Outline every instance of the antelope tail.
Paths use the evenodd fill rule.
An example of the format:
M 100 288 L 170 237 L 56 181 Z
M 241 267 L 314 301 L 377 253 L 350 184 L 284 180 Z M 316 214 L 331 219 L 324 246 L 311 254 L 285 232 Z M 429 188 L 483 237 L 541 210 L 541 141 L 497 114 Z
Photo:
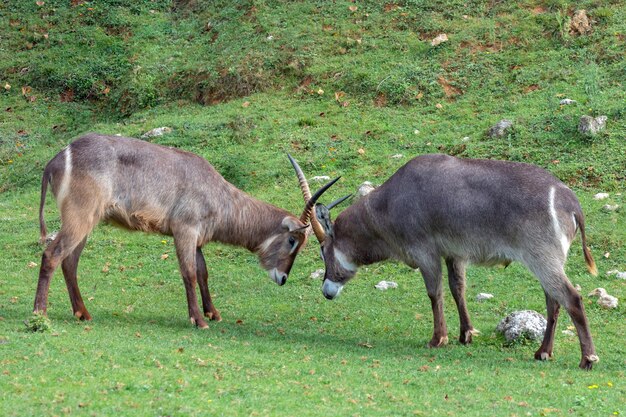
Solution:
M 586 240 L 584 221 L 581 213 L 579 212 L 573 214 L 580 229 L 584 257 L 587 267 L 588 271 L 594 276 L 598 276 L 598 271 L 596 265 L 589 248 L 587 247 Z

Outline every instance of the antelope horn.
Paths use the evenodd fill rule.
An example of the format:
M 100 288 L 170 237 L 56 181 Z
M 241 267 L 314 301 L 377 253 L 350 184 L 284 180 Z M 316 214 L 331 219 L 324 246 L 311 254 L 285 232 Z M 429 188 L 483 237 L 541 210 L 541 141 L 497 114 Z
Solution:
M 319 242 L 323 242 L 325 238 L 325 234 L 323 229 L 315 215 L 312 215 L 312 209 L 316 202 L 323 192 L 327 190 L 335 182 L 339 179 L 339 177 L 323 187 L 313 197 L 311 194 L 308 182 L 303 172 L 298 164 L 292 156 L 288 153 L 288 157 L 295 171 L 298 178 L 300 187 L 305 201 L 305 207 L 301 216 L 300 219 L 303 223 L 307 223 L 310 219 L 312 228 Z
M 349 194 L 334 201 L 330 203 L 327 207 L 328 210 L 330 210 L 336 206 L 340 204 L 349 198 L 352 197 L 353 194 Z

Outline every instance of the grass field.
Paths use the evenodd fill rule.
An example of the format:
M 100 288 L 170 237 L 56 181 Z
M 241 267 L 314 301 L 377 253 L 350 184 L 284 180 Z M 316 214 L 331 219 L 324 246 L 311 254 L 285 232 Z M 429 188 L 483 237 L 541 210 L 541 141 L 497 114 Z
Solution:
M 0 3 L 0 306 L 0 416 L 51 415 L 202 416 L 206 415 L 315 416 L 329 415 L 606 416 L 626 415 L 626 316 L 623 305 L 612 311 L 601 308 L 586 294 L 598 286 L 625 301 L 626 283 L 607 271 L 626 271 L 626 179 L 625 4 L 615 1 L 528 0 L 519 2 L 443 1 L 349 2 L 279 1 L 59 1 L 7 1 Z M 600 361 L 590 373 L 578 369 L 580 351 L 577 337 L 562 333 L 573 324 L 564 312 L 557 328 L 554 360 L 539 363 L 532 358 L 538 342 L 508 343 L 494 331 L 498 322 L 512 310 L 531 309 L 545 313 L 544 295 L 537 280 L 519 264 L 504 268 L 471 268 L 468 272 L 468 305 L 474 325 L 482 332 L 470 346 L 459 345 L 457 312 L 449 292 L 444 296 L 451 344 L 436 351 L 425 347 L 433 329 L 430 305 L 420 274 L 394 262 L 364 267 L 335 302 L 325 300 L 311 272 L 324 267 L 313 239 L 299 256 L 285 287 L 271 282 L 253 254 L 241 249 L 211 243 L 204 248 L 211 292 L 224 320 L 203 331 L 193 328 L 187 319 L 186 302 L 171 237 L 126 232 L 107 225 L 98 226 L 89 239 L 79 267 L 79 283 L 93 322 L 75 321 L 60 271 L 52 280 L 48 311 L 50 329 L 40 332 L 28 331 L 41 256 L 37 216 L 41 173 L 46 162 L 73 139 L 88 131 L 139 137 L 149 129 L 170 126 L 173 132 L 150 140 L 205 156 L 231 183 L 254 196 L 299 214 L 303 200 L 285 153 L 294 154 L 309 177 L 343 175 L 327 200 L 352 192 L 366 179 L 378 185 L 415 155 L 438 152 L 461 156 L 524 161 L 547 168 L 577 192 L 586 216 L 588 242 L 600 270 L 598 278 L 586 273 L 579 236 L 573 243 L 566 269 L 571 282 L 580 285 Z M 608 116 L 607 128 L 592 138 L 577 133 L 581 115 Z M 587 9 L 593 31 L 581 37 L 568 32 L 575 9 Z M 487 137 L 488 128 L 505 117 L 515 124 L 504 138 Z M 59 229 L 58 212 L 50 196 L 45 209 L 49 230 Z M 382 279 L 397 281 L 400 288 L 381 293 L 373 285 Z M 444 32 L 450 40 L 433 48 L 429 40 Z M 474 301 L 480 291 L 496 296 L 485 302 Z M 558 105 L 563 97 L 578 101 L 571 106 Z M 608 192 L 608 200 L 594 200 L 597 192 Z M 607 203 L 620 205 L 614 212 L 602 209 Z

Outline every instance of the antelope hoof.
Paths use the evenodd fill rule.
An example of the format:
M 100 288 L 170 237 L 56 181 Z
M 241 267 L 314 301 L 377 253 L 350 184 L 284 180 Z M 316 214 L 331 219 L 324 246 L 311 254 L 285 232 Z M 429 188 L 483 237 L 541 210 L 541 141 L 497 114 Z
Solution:
M 479 330 L 471 328 L 473 329 L 466 330 L 465 332 L 461 332 L 459 339 L 460 343 L 466 345 L 464 344 L 468 344 L 472 343 L 472 336 L 481 334 Z
M 190 320 L 191 324 L 201 329 L 205 329 L 209 327 L 207 323 L 202 318 L 196 319 L 192 317 L 190 317 Z
M 210 312 L 205 312 L 205 318 L 206 316 L 209 320 L 218 322 L 222 321 L 222 319 L 220 314 L 218 310 L 214 310 L 213 312 L 209 311 Z
M 537 351 L 534 356 L 536 360 L 546 361 L 552 357 L 552 353 L 551 352 L 541 351 Z
M 448 344 L 448 338 L 447 336 L 443 336 L 439 338 L 433 337 L 433 339 L 428 343 L 427 347 L 430 348 L 436 348 L 441 347 L 447 344 Z
M 80 320 L 83 321 L 91 321 L 92 319 L 90 315 L 87 311 L 88 310 L 79 310 L 75 312 L 74 311 L 74 316 Z
M 584 356 L 579 365 L 580 368 L 584 370 L 592 370 L 593 364 L 599 362 L 599 358 L 597 355 L 593 354 L 592 355 L 588 355 Z

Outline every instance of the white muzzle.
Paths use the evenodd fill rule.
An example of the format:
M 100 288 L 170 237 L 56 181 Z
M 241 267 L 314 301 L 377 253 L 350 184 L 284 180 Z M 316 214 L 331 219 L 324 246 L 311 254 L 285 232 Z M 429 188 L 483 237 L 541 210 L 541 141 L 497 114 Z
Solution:
M 339 283 L 334 282 L 327 279 L 325 279 L 322 286 L 322 290 L 323 294 L 327 299 L 331 300 L 338 296 L 342 289 L 343 285 Z
M 275 267 L 268 272 L 270 277 L 274 282 L 280 286 L 284 285 L 286 283 L 288 275 L 285 273 L 278 271 Z

